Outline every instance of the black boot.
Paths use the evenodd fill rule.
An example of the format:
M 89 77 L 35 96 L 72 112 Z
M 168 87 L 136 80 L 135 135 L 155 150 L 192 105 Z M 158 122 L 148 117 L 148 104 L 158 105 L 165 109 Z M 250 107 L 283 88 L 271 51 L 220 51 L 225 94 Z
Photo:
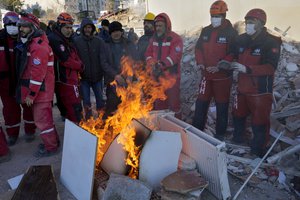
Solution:
M 222 141 L 224 140 L 224 137 L 226 132 L 228 121 L 228 109 L 229 103 L 216 103 L 217 118 L 216 119 L 216 138 Z
M 253 134 L 253 138 L 251 142 L 251 153 L 252 153 L 260 157 L 263 157 L 265 152 L 266 134 L 267 129 L 265 125 L 253 125 L 252 128 Z
M 233 123 L 234 127 L 233 140 L 234 142 L 239 144 L 244 142 L 244 138 L 246 122 L 246 117 L 233 117 Z
M 202 131 L 204 130 L 207 117 L 207 114 L 209 105 L 209 101 L 196 100 L 196 108 L 194 117 L 193 122 L 193 126 L 197 128 Z

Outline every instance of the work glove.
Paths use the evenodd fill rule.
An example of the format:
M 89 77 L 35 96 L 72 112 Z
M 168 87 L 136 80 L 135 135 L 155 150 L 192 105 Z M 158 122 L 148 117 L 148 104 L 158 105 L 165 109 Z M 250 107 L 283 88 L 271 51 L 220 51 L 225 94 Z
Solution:
M 247 71 L 247 70 L 246 66 L 237 62 L 232 62 L 231 64 L 231 68 L 235 71 L 237 71 L 241 73 L 246 73 Z
M 231 67 L 231 63 L 225 60 L 220 60 L 222 61 L 219 61 L 217 65 L 219 69 L 224 70 L 232 70 Z
M 160 76 L 163 74 L 162 67 L 160 63 L 155 63 L 157 64 L 153 65 L 152 70 L 152 74 L 157 81 L 158 81 Z

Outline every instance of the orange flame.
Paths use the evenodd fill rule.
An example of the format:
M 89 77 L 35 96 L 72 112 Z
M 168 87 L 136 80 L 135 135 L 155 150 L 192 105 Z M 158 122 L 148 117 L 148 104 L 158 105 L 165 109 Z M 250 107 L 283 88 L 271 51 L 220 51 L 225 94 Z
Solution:
M 86 121 L 81 121 L 80 126 L 98 137 L 98 143 L 97 164 L 100 163 L 106 150 L 115 137 L 119 134 L 118 143 L 122 144 L 125 151 L 129 153 L 125 163 L 132 167 L 129 176 L 136 179 L 139 162 L 140 146 L 135 146 L 134 139 L 136 134 L 134 128 L 130 126 L 131 122 L 133 118 L 138 119 L 149 117 L 149 113 L 153 108 L 153 104 L 157 99 L 164 100 L 166 99 L 165 91 L 170 88 L 175 84 L 176 78 L 168 73 L 159 78 L 159 82 L 155 80 L 152 75 L 152 68 L 149 66 L 144 67 L 135 63 L 127 57 L 122 57 L 122 70 L 121 75 L 126 78 L 127 87 L 118 86 L 116 82 L 112 82 L 117 86 L 117 94 L 121 97 L 121 101 L 116 112 L 104 121 L 102 119 L 103 114 L 102 112 L 96 120 L 92 118 Z

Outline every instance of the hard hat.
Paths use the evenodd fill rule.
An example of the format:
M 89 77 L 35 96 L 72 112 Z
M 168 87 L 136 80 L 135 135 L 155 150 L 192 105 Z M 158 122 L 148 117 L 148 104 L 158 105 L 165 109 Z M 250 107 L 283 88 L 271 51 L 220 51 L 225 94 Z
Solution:
M 74 20 L 71 15 L 65 12 L 64 12 L 60 14 L 59 15 L 57 18 L 57 23 L 60 24 L 68 24 L 73 25 L 74 21 Z
M 29 26 L 33 25 L 34 27 L 39 28 L 40 24 L 40 22 L 38 18 L 34 15 L 30 13 L 22 12 L 20 13 L 21 17 L 17 24 L 19 25 L 17 26 Z
M 215 15 L 226 14 L 226 13 L 228 10 L 227 4 L 223 1 L 221 0 L 217 0 L 219 1 L 215 1 L 211 6 L 210 9 L 210 13 L 211 15 Z
M 155 15 L 153 13 L 149 12 L 145 15 L 144 20 L 153 21 L 154 21 L 155 17 Z
M 249 11 L 248 12 L 245 17 L 245 21 L 246 20 L 250 18 L 255 18 L 263 22 L 263 24 L 266 24 L 267 17 L 265 11 L 261 9 L 257 8 L 253 9 Z
M 4 17 L 3 20 L 4 25 L 11 24 L 15 24 L 19 21 L 19 17 L 17 13 L 15 12 L 7 12 Z

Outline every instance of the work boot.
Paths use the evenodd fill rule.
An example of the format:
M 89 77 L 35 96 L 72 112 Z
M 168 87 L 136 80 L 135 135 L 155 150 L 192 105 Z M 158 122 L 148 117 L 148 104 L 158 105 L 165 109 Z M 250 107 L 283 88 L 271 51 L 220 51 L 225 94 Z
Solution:
M 202 131 L 204 130 L 206 122 L 208 109 L 209 107 L 209 101 L 196 100 L 196 108 L 194 117 L 193 122 L 193 126 L 197 128 Z
M 216 103 L 216 110 L 217 114 L 216 123 L 216 133 L 215 137 L 221 141 L 224 141 L 224 139 L 227 127 L 228 121 L 228 109 L 229 103 Z
M 25 134 L 25 142 L 28 143 L 32 143 L 30 142 L 34 141 L 35 137 L 35 135 L 33 134 Z
M 11 153 L 9 150 L 8 153 L 4 155 L 0 156 L 0 163 L 9 162 L 7 161 L 11 160 Z
M 18 138 L 16 137 L 10 136 L 9 135 L 8 140 L 7 142 L 8 146 L 12 146 L 16 144 Z
M 92 116 L 92 110 L 91 106 L 84 106 L 85 116 L 85 120 L 87 120 L 91 118 Z
M 250 145 L 251 149 L 251 153 L 252 153 L 262 158 L 264 156 L 265 152 L 266 134 L 266 126 L 264 125 L 253 125 L 252 128 L 253 134 L 253 138 Z
M 37 152 L 34 153 L 34 156 L 38 158 L 47 157 L 48 157 L 58 154 L 59 150 L 58 152 L 58 149 L 53 151 L 49 151 L 46 149 L 44 144 L 40 144 L 39 143 Z
M 245 143 L 244 142 L 244 138 L 246 122 L 246 117 L 233 117 L 233 124 L 234 128 L 233 137 L 233 142 L 239 144 Z

